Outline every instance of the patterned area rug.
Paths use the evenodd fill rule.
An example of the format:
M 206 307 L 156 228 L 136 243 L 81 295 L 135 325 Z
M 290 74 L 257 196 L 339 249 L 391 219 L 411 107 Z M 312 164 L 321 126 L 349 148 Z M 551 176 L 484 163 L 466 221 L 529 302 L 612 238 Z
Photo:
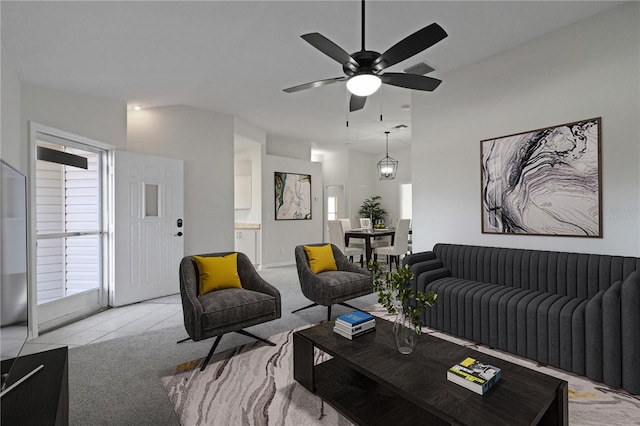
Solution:
M 268 338 L 277 345 L 273 347 L 258 342 L 241 346 L 233 350 L 214 355 L 204 372 L 199 370 L 200 359 L 178 366 L 174 375 L 161 379 L 182 425 L 346 425 L 352 424 L 319 398 L 307 391 L 293 379 L 293 355 L 292 330 Z M 317 350 L 316 363 L 330 358 Z
M 219 354 L 215 354 L 204 372 L 199 371 L 200 359 L 178 366 L 174 374 L 161 379 L 182 425 L 352 425 L 349 421 L 320 399 L 306 390 L 293 379 L 293 356 L 292 331 L 270 337 L 275 347 L 256 342 Z M 596 383 L 563 371 L 540 365 L 535 362 L 425 328 L 425 332 L 444 339 L 568 381 L 569 385 L 569 419 L 571 425 L 599 426 L 604 425 L 640 425 L 640 397 Z M 369 310 L 372 314 L 392 320 L 382 308 L 376 306 Z M 326 354 L 316 351 L 316 364 L 330 358 Z

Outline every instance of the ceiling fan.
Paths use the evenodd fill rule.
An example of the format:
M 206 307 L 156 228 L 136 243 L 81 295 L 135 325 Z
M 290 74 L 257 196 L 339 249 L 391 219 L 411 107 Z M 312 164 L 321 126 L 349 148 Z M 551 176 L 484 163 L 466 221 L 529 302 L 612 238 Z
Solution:
M 415 90 L 432 91 L 437 88 L 441 80 L 419 74 L 390 72 L 382 72 L 387 68 L 413 56 L 432 46 L 448 36 L 445 30 L 436 23 L 427 26 L 403 39 L 381 54 L 374 51 L 365 50 L 365 0 L 362 0 L 362 43 L 361 50 L 350 55 L 343 49 L 327 38 L 318 33 L 305 34 L 300 37 L 320 51 L 341 64 L 346 76 L 320 80 L 283 89 L 285 93 L 290 93 L 323 86 L 341 81 L 347 81 L 347 87 L 351 95 L 349 105 L 349 111 L 356 111 L 364 108 L 367 96 L 376 92 L 382 83 Z

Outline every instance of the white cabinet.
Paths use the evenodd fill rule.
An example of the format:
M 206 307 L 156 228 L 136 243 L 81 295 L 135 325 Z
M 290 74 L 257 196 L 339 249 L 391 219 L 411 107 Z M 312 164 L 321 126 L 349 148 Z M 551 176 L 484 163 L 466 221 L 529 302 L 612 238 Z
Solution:
M 258 263 L 257 255 L 258 251 L 257 247 L 258 239 L 258 230 L 250 230 L 244 229 L 240 230 L 236 229 L 235 232 L 235 250 L 243 253 L 248 256 L 250 260 L 254 265 Z

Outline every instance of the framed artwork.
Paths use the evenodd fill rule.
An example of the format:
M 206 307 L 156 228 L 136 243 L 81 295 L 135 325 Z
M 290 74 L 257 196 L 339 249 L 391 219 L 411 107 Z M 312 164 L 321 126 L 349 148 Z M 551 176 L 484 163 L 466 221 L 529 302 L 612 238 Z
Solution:
M 280 172 L 274 172 L 275 212 L 275 220 L 310 220 L 312 217 L 311 204 L 311 175 Z
M 601 134 L 601 117 L 585 120 L 481 141 L 481 182 L 482 232 L 491 234 L 602 237 L 601 179 L 600 168 Z

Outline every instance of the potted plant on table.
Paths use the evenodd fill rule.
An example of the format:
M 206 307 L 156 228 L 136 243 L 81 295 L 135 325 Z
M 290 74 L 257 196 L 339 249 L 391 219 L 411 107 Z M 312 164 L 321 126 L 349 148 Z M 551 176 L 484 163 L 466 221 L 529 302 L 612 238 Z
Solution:
M 415 346 L 417 336 L 422 333 L 420 318 L 420 313 L 437 303 L 437 294 L 430 290 L 427 294 L 418 290 L 416 295 L 411 287 L 411 282 L 414 276 L 408 264 L 394 273 L 381 271 L 378 262 L 371 261 L 368 266 L 373 275 L 373 289 L 378 295 L 378 302 L 384 306 L 389 313 L 396 316 L 393 328 L 394 341 L 399 352 L 403 354 L 410 354 Z M 416 306 L 411 306 L 410 301 L 414 299 L 415 295 Z
M 372 226 L 373 226 L 379 222 L 383 222 L 388 213 L 385 209 L 381 207 L 381 196 L 372 196 L 365 200 L 361 206 L 359 212 L 360 216 L 366 218 L 370 218 Z

